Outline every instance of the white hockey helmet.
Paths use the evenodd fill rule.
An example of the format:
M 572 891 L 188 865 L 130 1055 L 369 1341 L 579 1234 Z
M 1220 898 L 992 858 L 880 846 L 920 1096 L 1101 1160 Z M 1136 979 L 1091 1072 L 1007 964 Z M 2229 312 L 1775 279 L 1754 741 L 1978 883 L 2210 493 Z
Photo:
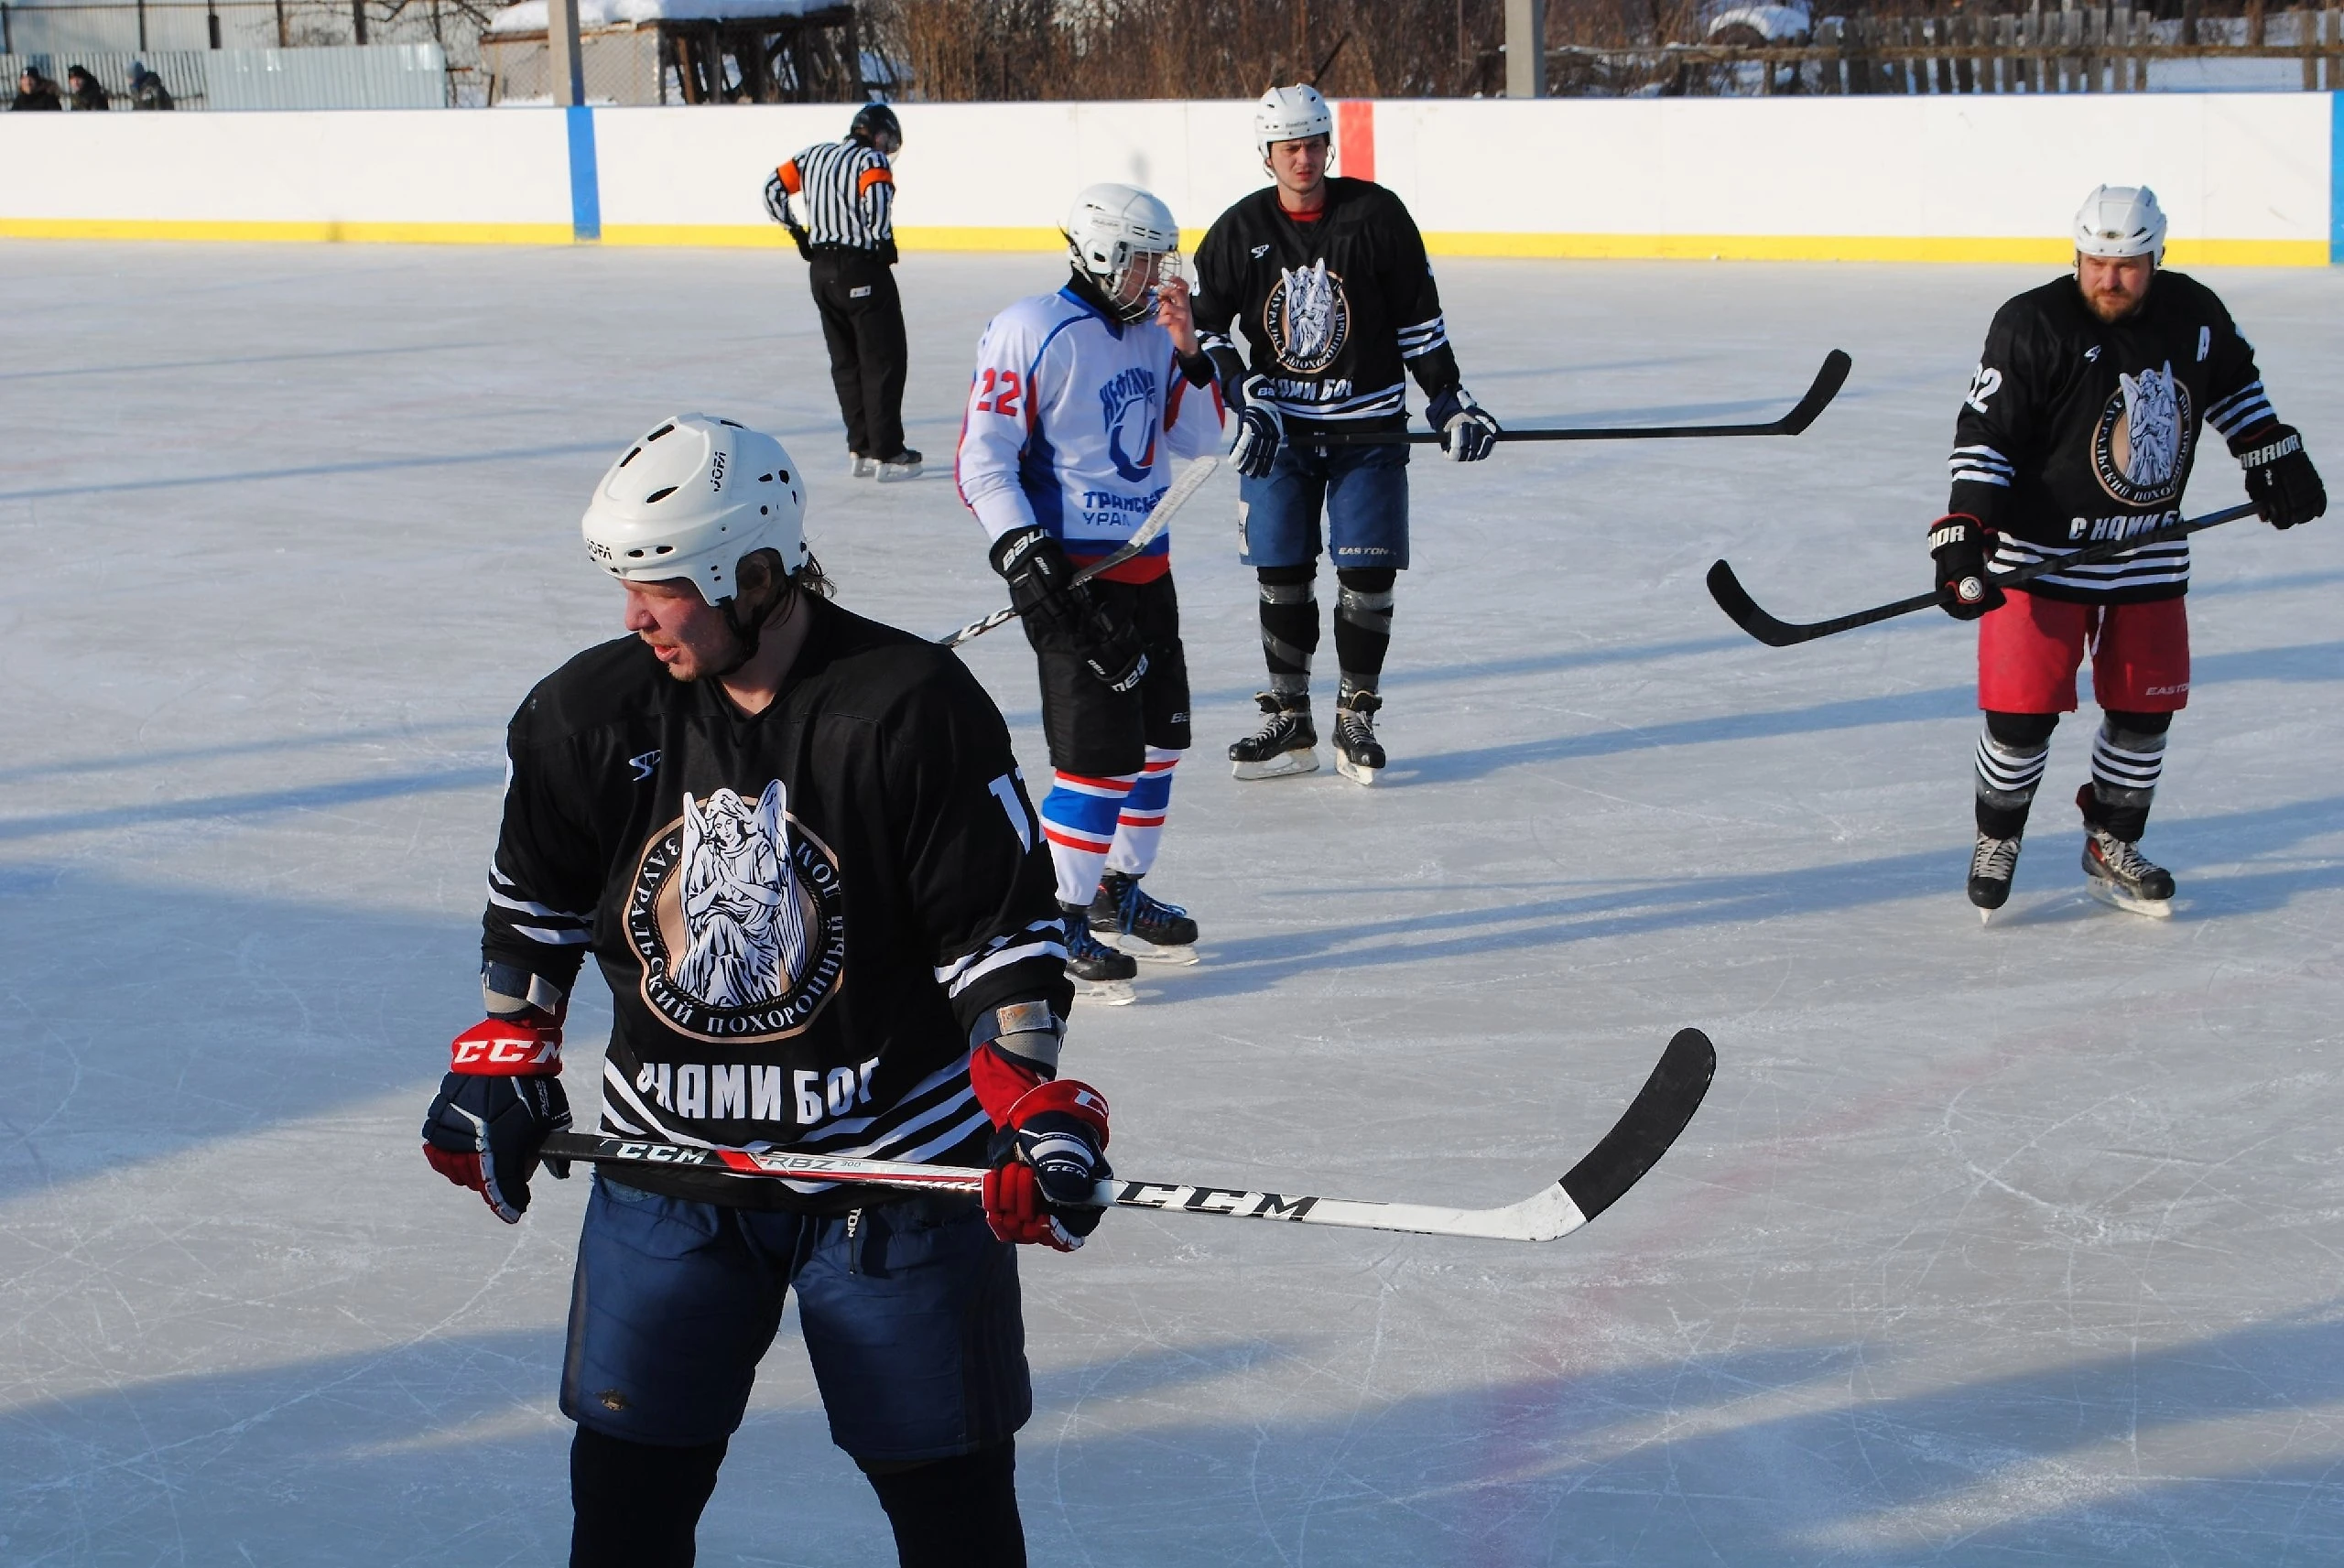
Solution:
M 1271 88 L 1255 104 L 1254 129 L 1259 154 L 1266 160 L 1271 146 L 1276 143 L 1323 135 L 1332 139 L 1334 125 L 1330 108 L 1318 91 L 1308 83 Z
M 1078 195 L 1067 221 L 1066 231 L 1074 265 L 1092 279 L 1125 320 L 1141 320 L 1154 309 L 1154 285 L 1178 276 L 1179 230 L 1169 207 L 1152 193 L 1128 184 L 1104 183 L 1088 187 Z
M 628 449 L 604 474 L 582 519 L 583 538 L 596 565 L 624 582 L 690 578 L 711 607 L 734 597 L 736 566 L 743 557 L 760 549 L 775 549 L 790 575 L 799 570 L 809 557 L 803 535 L 804 493 L 795 464 L 776 438 L 732 420 L 702 414 L 681 414 L 663 421 Z
M 2101 185 L 2087 197 L 2075 220 L 2075 246 L 2081 254 L 2103 257 L 2126 257 L 2147 255 L 2161 265 L 2168 224 L 2153 190 L 2145 187 L 2111 187 Z

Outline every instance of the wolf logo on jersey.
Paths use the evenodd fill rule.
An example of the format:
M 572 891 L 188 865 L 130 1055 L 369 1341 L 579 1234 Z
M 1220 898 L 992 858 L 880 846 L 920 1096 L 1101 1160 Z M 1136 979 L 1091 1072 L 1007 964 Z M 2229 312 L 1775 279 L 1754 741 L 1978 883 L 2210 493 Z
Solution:
M 1131 484 L 1146 481 L 1154 470 L 1160 406 L 1156 375 L 1145 367 L 1133 366 L 1108 379 L 1099 389 L 1109 459 L 1119 476 Z
M 2163 504 L 2176 499 L 2195 425 L 2188 390 L 2174 373 L 2169 360 L 2161 369 L 2120 375 L 2120 388 L 2103 410 L 2095 431 L 2092 449 L 2094 471 L 2103 489 L 2119 502 L 2136 506 Z
M 1264 323 L 1272 346 L 1281 364 L 1299 373 L 1315 373 L 1332 364 L 1349 339 L 1351 312 L 1340 276 L 1329 272 L 1323 257 L 1307 268 L 1281 269 L 1280 280 L 1272 289 L 1264 308 Z
M 686 793 L 680 818 L 656 835 L 643 854 L 626 909 L 630 941 L 643 968 L 642 995 L 648 1005 L 675 1028 L 708 1040 L 771 1040 L 801 1031 L 832 993 L 843 959 L 843 911 L 834 858 L 786 813 L 784 787 L 777 779 L 767 784 L 754 806 L 731 788 L 719 788 L 703 802 Z

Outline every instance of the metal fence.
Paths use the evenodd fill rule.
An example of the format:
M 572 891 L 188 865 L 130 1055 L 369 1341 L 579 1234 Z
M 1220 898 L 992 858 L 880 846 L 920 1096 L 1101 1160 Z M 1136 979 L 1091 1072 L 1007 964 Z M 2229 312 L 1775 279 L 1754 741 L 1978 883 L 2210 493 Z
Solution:
M 426 44 L 281 49 L 202 49 L 87 50 L 70 53 L 19 53 L 0 55 L 0 69 L 11 83 L 27 66 L 61 83 L 69 68 L 78 66 L 88 71 L 108 92 L 112 111 L 135 109 L 129 88 L 134 63 L 162 78 L 177 109 L 251 110 L 345 108 L 441 108 L 450 103 L 450 79 L 444 55 L 435 44 Z
M 2298 66 L 2304 92 L 2344 88 L 2344 13 L 2303 11 L 2269 16 L 2257 40 L 2237 18 L 2200 22 L 2200 42 L 2183 42 L 2184 22 L 2155 20 L 2152 12 L 2109 5 L 2070 7 L 2002 14 L 1824 19 L 1808 43 L 1783 46 L 1718 43 L 1619 49 L 1569 48 L 1547 49 L 1550 89 L 1563 93 L 1666 95 L 1722 93 L 1921 94 L 1936 93 L 2142 92 L 2168 85 L 2183 67 L 2220 69 L 2223 61 L 2263 61 Z M 2293 85 L 2282 77 L 2259 86 Z
M 275 49 L 429 43 L 438 46 L 460 74 L 478 63 L 477 37 L 492 5 L 474 5 L 453 0 L 409 0 L 390 14 L 362 0 L 82 0 L 63 4 L 0 0 L 0 53 L 64 57 L 155 50 Z

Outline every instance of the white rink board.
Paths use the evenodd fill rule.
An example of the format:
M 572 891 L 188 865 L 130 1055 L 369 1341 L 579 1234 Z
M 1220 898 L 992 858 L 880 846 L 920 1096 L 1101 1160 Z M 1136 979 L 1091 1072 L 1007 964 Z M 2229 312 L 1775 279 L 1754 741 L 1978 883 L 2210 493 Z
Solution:
M 2056 260 L 2081 196 L 2097 183 L 2150 183 L 2167 205 L 2177 262 L 2320 265 L 2329 261 L 2336 117 L 2330 93 L 2263 93 L 1629 101 L 1393 101 L 1340 105 L 1348 126 L 1372 127 L 1350 164 L 1399 191 L 1438 254 L 1953 261 Z M 765 179 L 793 151 L 842 132 L 846 106 L 596 109 L 573 141 L 562 112 L 544 109 L 107 116 L 93 123 L 0 120 L 0 235 L 174 239 L 338 238 L 541 243 L 597 232 L 607 243 L 786 246 L 761 207 Z M 1263 178 L 1244 103 L 906 104 L 897 215 L 906 249 L 1051 249 L 1075 190 L 1102 179 L 1145 184 L 1165 197 L 1192 235 Z
M 1602 414 L 1666 422 L 1771 417 L 1839 345 L 1856 362 L 1840 399 L 1798 440 L 1507 447 L 1470 470 L 1421 459 L 1383 723 L 1393 775 L 1373 794 L 1332 776 L 1239 785 L 1218 752 L 1255 721 L 1255 590 L 1233 559 L 1233 492 L 1216 476 L 1173 530 L 1198 721 L 1153 886 L 1203 924 L 1203 963 L 1144 977 L 1136 1007 L 1077 1013 L 1068 1061 L 1112 1098 L 1120 1168 L 1262 1190 L 1482 1206 L 1523 1199 L 1601 1135 L 1680 1025 L 1715 1038 L 1717 1086 L 1676 1150 L 1592 1226 L 1541 1247 L 1118 1212 L 1080 1255 L 1021 1257 L 1037 1407 L 1018 1456 L 1034 1563 L 1115 1568 L 1625 1568 L 2331 1563 L 2344 1558 L 2344 1189 L 2338 931 L 2344 926 L 2344 519 L 2206 535 L 2191 611 L 2198 670 L 2145 847 L 2181 880 L 2176 917 L 2139 922 L 2083 897 L 2072 808 L 2090 726 L 2063 723 L 2006 922 L 1982 931 L 1962 895 L 1973 740 L 1970 636 L 1935 615 L 1782 652 L 1736 633 L 1700 587 L 1720 555 L 1771 610 L 1807 620 L 1919 589 L 1952 420 L 1993 307 L 2050 269 L 1447 262 L 1440 273 L 1449 330 L 1474 391 L 1511 424 Z M 502 724 L 537 677 L 618 627 L 613 592 L 582 558 L 576 517 L 605 461 L 661 415 L 710 407 L 774 428 L 809 473 L 813 543 L 854 610 L 939 633 L 1004 599 L 942 470 L 887 489 L 846 480 L 818 326 L 794 256 L 748 252 L 56 243 L 0 248 L 16 331 L 0 381 L 0 651 L 12 695 L 0 721 L 0 1562 L 30 1564 L 554 1563 L 565 1551 L 567 1428 L 553 1407 L 582 1181 L 548 1184 L 512 1229 L 424 1167 L 416 1133 L 452 1033 L 474 1021 L 481 886 L 500 803 Z M 701 1562 L 858 1568 L 889 1560 L 881 1512 L 827 1435 L 792 1314 L 768 1359 L 701 1535 Z M 2330 480 L 2344 472 L 2344 275 L 2238 269 L 2218 283 Z M 1057 278 L 1047 256 L 909 256 L 911 440 L 941 459 L 988 312 Z M 1005 631 L 967 654 L 1010 718 L 1028 780 L 1044 777 L 1030 654 Z M 569 1088 L 590 1115 L 608 1005 L 590 978 L 572 1018 Z M 2189 492 L 2193 514 L 2238 499 L 2236 470 L 2211 453 Z

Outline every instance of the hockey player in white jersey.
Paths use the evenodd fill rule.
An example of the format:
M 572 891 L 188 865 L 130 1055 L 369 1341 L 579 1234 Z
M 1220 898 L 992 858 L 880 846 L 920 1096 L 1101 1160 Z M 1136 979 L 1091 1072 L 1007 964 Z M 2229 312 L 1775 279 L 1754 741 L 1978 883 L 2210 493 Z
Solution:
M 1085 584 L 1074 574 L 1124 545 L 1167 491 L 1172 460 L 1199 458 L 1220 445 L 1222 408 L 1192 322 L 1173 214 L 1158 198 L 1129 185 L 1100 184 L 1081 191 L 1067 222 L 1073 276 L 1058 292 L 1021 299 L 994 317 L 981 341 L 957 457 L 959 492 L 992 538 L 990 560 L 1005 579 L 1037 657 L 1045 731 L 1055 779 L 1039 809 L 1068 926 L 1069 973 L 1104 1000 L 1129 1001 L 1135 957 L 1194 963 L 1197 926 L 1185 911 L 1143 892 L 1166 819 L 1174 768 L 1190 742 L 1188 685 L 1167 535 Z

